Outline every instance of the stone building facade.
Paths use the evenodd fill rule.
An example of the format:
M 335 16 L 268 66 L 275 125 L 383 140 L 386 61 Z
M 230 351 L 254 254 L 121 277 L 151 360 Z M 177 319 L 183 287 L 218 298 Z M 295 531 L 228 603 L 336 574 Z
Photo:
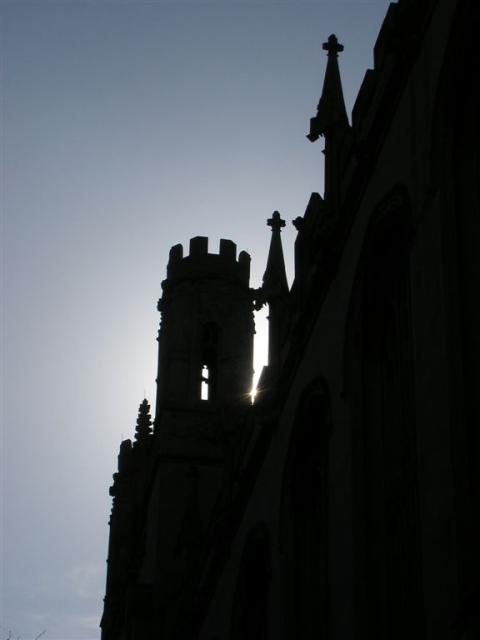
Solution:
M 158 391 L 154 425 L 145 400 L 140 407 L 134 443 L 122 442 L 114 483 L 105 607 L 102 623 L 102 640 L 152 639 L 247 640 L 327 638 L 331 640 L 470 639 L 480 638 L 480 330 L 480 225 L 479 100 L 475 82 L 480 76 L 480 58 L 476 41 L 480 19 L 479 4 L 471 0 L 400 0 L 390 5 L 374 48 L 374 68 L 367 72 L 349 120 L 344 104 L 338 60 L 342 49 L 335 36 L 328 37 L 325 80 L 308 139 L 325 143 L 325 193 L 310 196 L 304 216 L 296 218 L 295 280 L 287 287 L 280 234 L 283 222 L 276 211 L 271 218 L 271 246 L 262 288 L 253 291 L 248 283 L 249 257 L 229 241 L 221 241 L 219 254 L 208 254 L 206 238 L 193 238 L 187 258 L 179 245 L 172 249 L 160 307 Z M 269 362 L 262 374 L 255 404 L 250 403 L 254 306 L 269 305 Z

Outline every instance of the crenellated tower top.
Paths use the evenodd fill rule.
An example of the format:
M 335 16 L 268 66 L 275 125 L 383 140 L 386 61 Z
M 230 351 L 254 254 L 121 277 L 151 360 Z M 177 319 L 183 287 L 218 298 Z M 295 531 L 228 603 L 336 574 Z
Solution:
M 193 279 L 214 278 L 218 277 L 230 279 L 247 287 L 249 286 L 250 266 L 250 255 L 242 250 L 237 258 L 237 246 L 233 241 L 226 239 L 220 239 L 219 254 L 208 253 L 208 237 L 196 236 L 190 240 L 189 255 L 184 256 L 182 243 L 171 247 L 167 271 L 167 282 L 173 284 L 183 280 Z

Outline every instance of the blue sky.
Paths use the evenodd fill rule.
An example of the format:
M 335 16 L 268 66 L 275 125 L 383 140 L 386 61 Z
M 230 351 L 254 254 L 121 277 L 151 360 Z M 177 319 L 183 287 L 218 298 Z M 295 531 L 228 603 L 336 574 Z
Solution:
M 322 141 L 312 145 L 305 137 L 320 94 L 326 59 L 321 44 L 333 32 L 346 47 L 339 61 L 349 113 L 366 69 L 372 66 L 373 44 L 388 6 L 385 0 L 358 1 L 144 1 L 21 0 L 0 3 L 1 36 L 2 230 L 3 373 L 2 444 L 4 494 L 2 536 L 3 609 L 0 632 L 27 640 L 46 628 L 45 640 L 96 640 L 104 588 L 110 502 L 108 492 L 121 438 L 131 437 L 139 404 L 145 393 L 153 404 L 158 322 L 157 301 L 171 245 L 205 234 L 216 253 L 220 237 L 230 238 L 252 255 L 252 286 L 259 287 L 265 266 L 270 233 L 266 220 L 276 208 L 288 222 L 282 238 L 290 283 L 295 232 L 290 220 L 303 213 L 311 191 L 323 192 Z M 259 319 L 258 337 L 265 350 L 265 320 Z

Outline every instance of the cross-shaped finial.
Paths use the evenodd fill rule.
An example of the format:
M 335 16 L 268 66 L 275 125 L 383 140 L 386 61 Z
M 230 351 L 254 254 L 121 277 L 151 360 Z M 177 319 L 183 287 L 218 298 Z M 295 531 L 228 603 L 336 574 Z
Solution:
M 328 37 L 327 42 L 323 43 L 323 49 L 327 51 L 327 55 L 329 56 L 333 55 L 337 57 L 339 52 L 341 52 L 344 50 L 344 46 L 338 43 L 337 37 L 333 34 Z
M 285 221 L 281 219 L 280 214 L 278 211 L 274 211 L 272 216 L 271 218 L 267 220 L 267 225 L 272 227 L 272 231 L 277 230 L 282 230 L 280 229 L 286 225 Z

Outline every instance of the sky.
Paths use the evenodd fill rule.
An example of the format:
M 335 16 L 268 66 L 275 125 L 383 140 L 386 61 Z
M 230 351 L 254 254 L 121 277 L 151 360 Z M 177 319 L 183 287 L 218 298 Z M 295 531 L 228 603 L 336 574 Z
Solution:
M 198 235 L 209 236 L 211 252 L 217 252 L 220 238 L 232 239 L 252 256 L 252 287 L 260 287 L 271 233 L 265 222 L 276 209 L 288 223 L 282 234 L 289 283 L 293 281 L 294 218 L 303 214 L 311 192 L 323 192 L 323 141 L 312 144 L 305 138 L 320 95 L 326 59 L 322 44 L 333 32 L 346 47 L 339 61 L 349 114 L 366 70 L 373 65 L 373 45 L 389 4 L 386 0 L 249 0 L 64 0 L 0 1 L 0 160 L 2 291 L 1 477 L 2 489 L 0 569 L 1 587 L 0 636 L 31 640 L 45 629 L 44 640 L 98 640 L 104 589 L 111 499 L 108 494 L 120 441 L 133 436 L 138 407 L 144 396 L 154 405 L 159 314 L 156 310 L 170 247 Z M 266 358 L 265 310 L 258 315 L 255 367 L 258 376 Z

